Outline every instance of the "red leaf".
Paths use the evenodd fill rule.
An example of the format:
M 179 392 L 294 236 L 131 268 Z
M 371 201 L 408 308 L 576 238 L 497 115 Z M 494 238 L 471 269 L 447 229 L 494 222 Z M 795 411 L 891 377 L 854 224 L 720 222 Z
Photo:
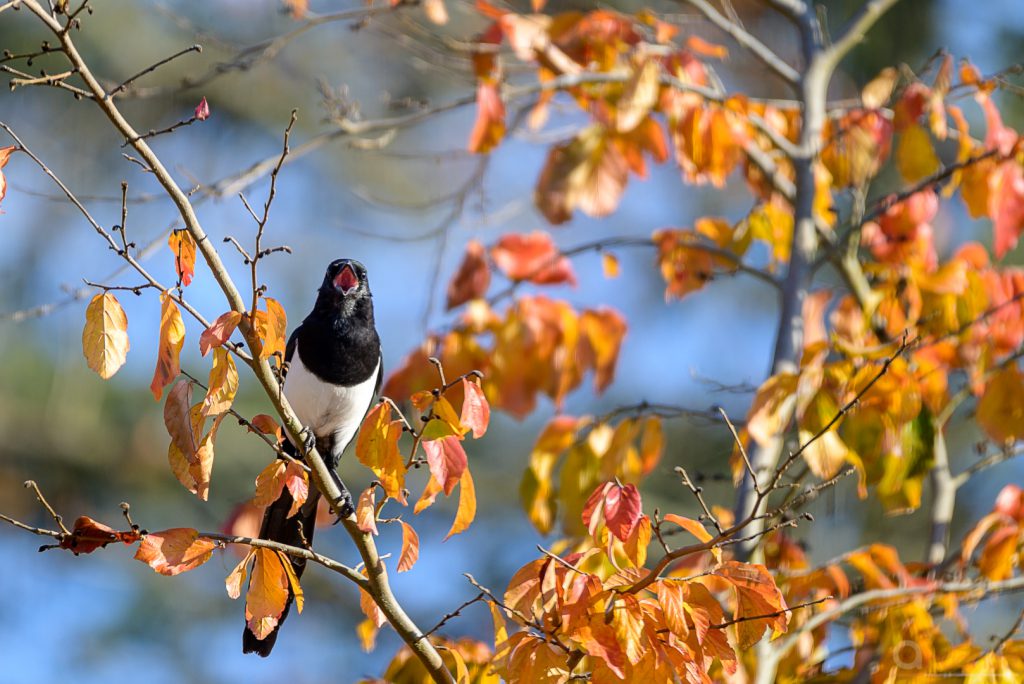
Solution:
M 7 185 L 6 178 L 2 171 L 8 162 L 11 154 L 18 149 L 14 146 L 10 146 L 6 147 L 0 148 L 0 201 L 2 201 L 6 195 Z
M 597 521 L 597 513 L 601 511 L 605 522 L 610 532 L 621 541 L 626 541 L 642 516 L 642 506 L 640 494 L 634 485 L 630 484 L 624 487 L 614 482 L 608 482 L 595 489 L 585 504 L 583 512 L 583 521 L 592 534 Z
M 538 284 L 557 284 L 562 283 L 577 284 L 570 261 L 559 251 L 548 232 L 536 231 L 530 234 L 508 234 L 503 236 L 491 250 L 491 255 L 497 267 L 513 280 L 526 280 Z
M 1020 164 L 1012 160 L 999 165 L 990 175 L 988 182 L 989 188 L 988 209 L 994 224 L 994 250 L 997 257 L 1001 259 L 1005 254 L 1016 246 L 1019 238 L 1024 229 L 1024 170 Z
M 426 454 L 430 472 L 437 481 L 442 484 L 445 495 L 449 496 L 460 480 L 463 472 L 467 466 L 467 456 L 458 438 L 454 435 L 448 435 L 440 438 L 423 442 L 423 447 Z
M 241 320 L 242 314 L 236 311 L 229 311 L 218 317 L 201 335 L 199 341 L 201 355 L 206 356 L 211 348 L 220 347 L 228 340 Z
M 217 543 L 207 538 L 201 538 L 195 529 L 187 528 L 174 528 L 158 532 L 147 534 L 138 548 L 134 558 L 149 565 L 157 572 L 170 577 L 193 569 L 209 560 Z
M 274 418 L 266 414 L 258 414 L 252 418 L 250 422 L 253 428 L 266 435 L 274 435 L 279 442 L 283 436 L 283 431 Z
M 468 301 L 482 297 L 486 292 L 490 283 L 490 270 L 486 259 L 483 245 L 478 240 L 471 240 L 466 247 L 466 253 L 458 270 L 448 286 L 446 308 L 450 310 Z
M 210 115 L 210 109 L 207 100 L 204 96 L 195 108 L 194 113 L 195 118 L 200 121 L 204 121 L 208 119 Z
M 465 377 L 463 381 L 464 397 L 459 422 L 464 426 L 472 429 L 474 438 L 481 438 L 486 432 L 490 417 L 490 408 L 481 386 Z
M 124 531 L 117 531 L 86 516 L 80 516 L 74 523 L 71 534 L 61 539 L 58 547 L 71 551 L 76 555 L 83 553 L 89 553 L 114 542 L 122 542 L 126 544 L 131 544 L 139 540 L 140 533 L 134 530 Z

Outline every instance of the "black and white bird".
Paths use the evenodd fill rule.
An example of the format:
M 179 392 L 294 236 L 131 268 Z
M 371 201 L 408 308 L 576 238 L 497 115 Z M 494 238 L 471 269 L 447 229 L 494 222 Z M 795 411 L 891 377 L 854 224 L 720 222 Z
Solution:
M 372 299 L 364 265 L 349 259 L 339 259 L 329 265 L 312 311 L 293 332 L 286 347 L 283 391 L 300 421 L 309 431 L 343 495 L 334 508 L 346 518 L 353 510 L 351 496 L 335 471 L 344 450 L 352 440 L 381 386 L 383 367 L 379 337 L 375 328 Z M 266 509 L 259 537 L 299 547 L 311 543 L 320 493 L 313 486 L 307 501 L 293 517 L 287 517 L 293 501 L 287 488 L 283 489 L 281 497 Z M 293 599 L 291 593 L 275 630 L 261 641 L 246 627 L 243 633 L 243 652 L 269 656 Z M 305 559 L 290 558 L 297 576 L 305 569 Z M 284 450 L 298 457 L 303 446 L 285 442 Z

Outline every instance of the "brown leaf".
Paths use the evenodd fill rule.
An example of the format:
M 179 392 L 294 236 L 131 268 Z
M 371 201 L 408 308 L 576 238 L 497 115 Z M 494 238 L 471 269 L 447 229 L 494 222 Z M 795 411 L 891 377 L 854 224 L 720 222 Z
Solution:
M 111 543 L 120 542 L 127 544 L 135 543 L 140 537 L 140 533 L 134 530 L 122 531 L 115 530 L 86 516 L 77 518 L 71 530 L 71 534 L 62 538 L 59 543 L 59 547 L 71 551 L 76 555 L 84 553 L 90 553 Z
M 199 341 L 201 355 L 206 356 L 211 348 L 219 347 L 229 340 L 234 331 L 241 320 L 242 314 L 236 311 L 229 311 L 218 317 L 201 335 Z
M 397 568 L 397 572 L 404 572 L 410 570 L 415 564 L 419 556 L 419 538 L 412 526 L 405 522 L 400 520 L 403 535 L 402 548 Z
M 83 353 L 90 368 L 99 374 L 101 378 L 108 379 L 114 375 L 125 362 L 130 346 L 127 330 L 127 318 L 115 296 L 109 292 L 94 296 L 86 310 L 86 321 L 82 336 Z
M 158 346 L 158 354 L 156 366 L 150 388 L 155 400 L 160 401 L 163 389 L 180 374 L 179 356 L 185 337 L 185 326 L 178 308 L 168 291 L 160 295 L 161 307 L 161 319 Z
M 147 534 L 139 546 L 134 558 L 149 565 L 157 572 L 164 575 L 172 576 L 191 570 L 208 561 L 217 545 L 214 541 L 203 537 L 193 528 L 174 528 L 158 532 Z

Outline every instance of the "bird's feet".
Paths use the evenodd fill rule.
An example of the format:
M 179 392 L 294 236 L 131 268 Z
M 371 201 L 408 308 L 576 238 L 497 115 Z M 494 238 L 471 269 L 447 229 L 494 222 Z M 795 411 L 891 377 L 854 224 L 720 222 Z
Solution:
M 304 427 L 299 435 L 303 443 L 303 453 L 304 455 L 310 451 L 313 450 L 316 445 L 316 437 L 312 430 L 308 427 Z
M 342 484 L 341 489 L 341 496 L 334 501 L 333 509 L 337 512 L 337 517 L 334 522 L 335 525 L 342 520 L 349 517 L 355 513 L 355 509 L 351 495 L 346 487 Z

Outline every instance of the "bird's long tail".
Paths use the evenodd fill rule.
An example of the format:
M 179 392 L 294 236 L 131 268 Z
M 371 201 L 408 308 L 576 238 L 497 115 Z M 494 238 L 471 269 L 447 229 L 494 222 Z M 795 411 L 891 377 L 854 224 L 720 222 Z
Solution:
M 320 494 L 316 487 L 310 487 L 309 496 L 306 502 L 294 516 L 287 517 L 294 501 L 287 487 L 283 488 L 281 496 L 266 509 L 259 535 L 259 538 L 299 547 L 308 547 L 312 541 Z M 293 601 L 293 595 L 289 587 L 288 598 L 284 609 L 274 630 L 261 641 L 246 625 L 243 630 L 243 653 L 255 653 L 263 657 L 268 656 L 275 645 L 279 630 L 287 617 Z M 306 560 L 302 558 L 290 557 L 296 577 L 301 577 L 306 565 Z M 290 453 L 295 451 L 290 442 L 285 442 L 284 449 Z

